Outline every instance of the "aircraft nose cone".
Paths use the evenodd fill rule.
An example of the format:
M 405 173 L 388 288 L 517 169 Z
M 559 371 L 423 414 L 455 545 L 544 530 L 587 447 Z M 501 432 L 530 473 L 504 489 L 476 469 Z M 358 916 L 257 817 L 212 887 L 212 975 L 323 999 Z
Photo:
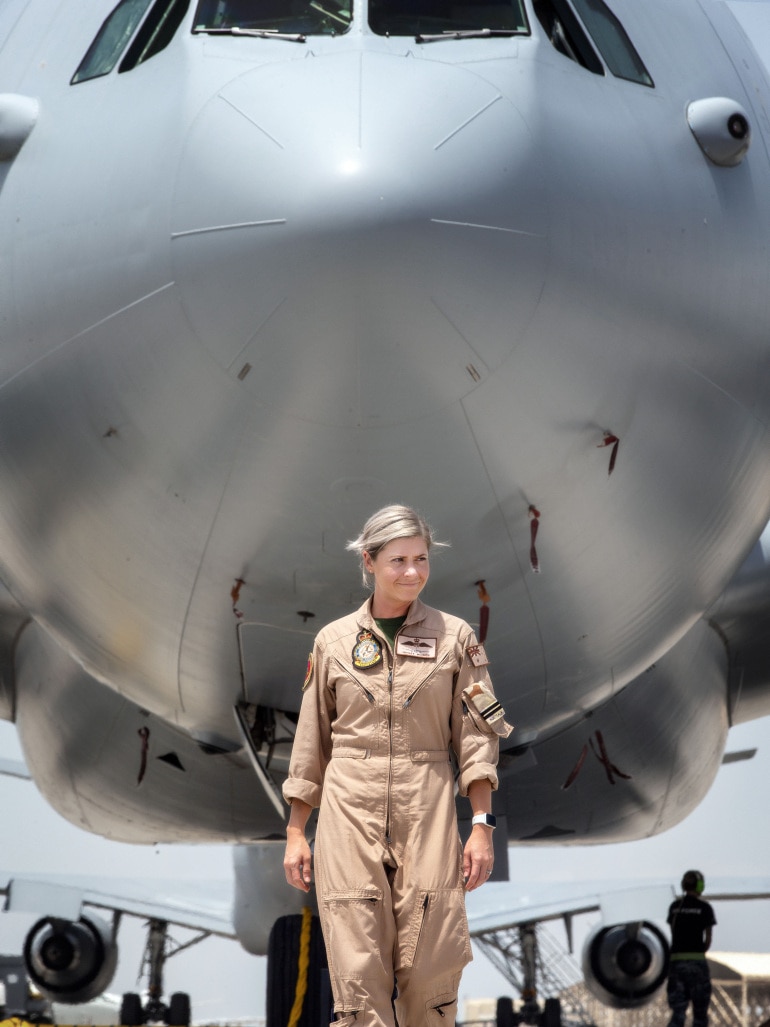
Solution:
M 438 62 L 378 53 L 357 52 L 327 57 L 308 57 L 249 71 L 235 79 L 205 104 L 190 131 L 180 167 L 171 227 L 175 275 L 189 322 L 216 359 L 264 402 L 327 424 L 375 424 L 424 415 L 428 408 L 460 397 L 495 369 L 515 345 L 535 307 L 542 288 L 546 248 L 545 202 L 533 139 L 520 113 L 494 86 L 476 74 Z

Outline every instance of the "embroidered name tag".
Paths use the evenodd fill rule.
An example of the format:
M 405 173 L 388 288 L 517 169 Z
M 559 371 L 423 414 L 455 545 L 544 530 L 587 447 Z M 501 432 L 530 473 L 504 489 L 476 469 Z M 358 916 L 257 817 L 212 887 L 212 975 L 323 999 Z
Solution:
M 480 644 L 476 644 L 468 647 L 466 651 L 471 663 L 475 667 L 481 667 L 489 665 L 489 660 L 485 651 L 484 646 Z
M 426 659 L 436 659 L 437 641 L 435 638 L 427 638 L 419 636 L 409 635 L 402 635 L 397 638 L 397 642 L 396 651 L 398 655 L 402 655 L 416 657 Z

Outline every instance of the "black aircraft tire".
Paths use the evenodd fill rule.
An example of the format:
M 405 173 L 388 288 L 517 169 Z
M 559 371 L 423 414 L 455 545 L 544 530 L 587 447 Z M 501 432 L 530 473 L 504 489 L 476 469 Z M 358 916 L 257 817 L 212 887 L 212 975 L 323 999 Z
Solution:
M 287 1027 L 294 1003 L 297 980 L 303 915 L 297 914 L 279 918 L 273 926 L 268 943 L 267 964 L 266 1027 Z M 322 971 L 328 966 L 319 920 L 315 915 L 311 923 L 310 947 L 307 988 L 298 1027 L 325 1027 L 331 1020 L 331 1010 L 322 1008 L 324 995 L 328 994 L 328 989 L 322 987 Z
M 121 1002 L 119 1023 L 125 1027 L 140 1027 L 144 1022 L 144 1018 L 141 997 L 135 993 L 124 993 Z
M 545 1000 L 542 1021 L 543 1027 L 562 1027 L 561 1008 L 560 1000 L 557 998 L 549 998 Z
M 168 1007 L 167 1024 L 171 1027 L 189 1027 L 191 1019 L 191 1006 L 189 994 L 184 993 L 172 993 Z
M 497 999 L 496 1012 L 496 1027 L 512 1027 L 516 1022 L 514 1015 L 512 998 L 508 996 L 503 996 Z

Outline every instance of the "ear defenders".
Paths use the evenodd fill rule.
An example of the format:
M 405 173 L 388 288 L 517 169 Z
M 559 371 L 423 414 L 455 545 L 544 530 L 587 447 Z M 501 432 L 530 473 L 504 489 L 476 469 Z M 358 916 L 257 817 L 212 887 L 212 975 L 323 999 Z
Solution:
M 696 895 L 701 895 L 705 889 L 705 879 L 702 873 L 697 870 L 688 870 L 683 876 L 681 884 L 683 891 L 695 891 Z

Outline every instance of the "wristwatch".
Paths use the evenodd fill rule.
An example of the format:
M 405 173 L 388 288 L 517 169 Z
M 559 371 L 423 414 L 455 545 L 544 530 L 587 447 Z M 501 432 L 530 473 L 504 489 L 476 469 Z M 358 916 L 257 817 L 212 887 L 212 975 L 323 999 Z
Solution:
M 472 821 L 471 820 L 472 825 L 481 824 L 490 827 L 494 829 L 496 826 L 496 817 L 490 813 L 483 813 L 473 816 Z

